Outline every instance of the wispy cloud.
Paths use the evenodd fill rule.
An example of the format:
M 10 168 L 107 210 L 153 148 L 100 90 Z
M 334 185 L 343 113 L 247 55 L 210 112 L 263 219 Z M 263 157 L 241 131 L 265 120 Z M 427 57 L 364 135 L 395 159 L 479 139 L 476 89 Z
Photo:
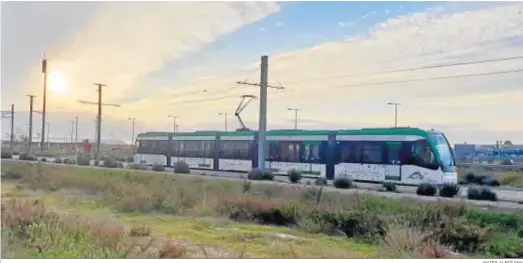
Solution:
M 266 32 L 266 28 L 260 28 L 259 31 L 262 32 Z
M 108 100 L 124 97 L 125 91 L 137 86 L 147 90 L 151 88 L 144 79 L 148 73 L 160 69 L 166 61 L 173 60 L 197 51 L 202 47 L 215 41 L 218 37 L 229 34 L 245 25 L 261 19 L 279 10 L 278 4 L 268 2 L 216 2 L 210 3 L 188 2 L 104 2 L 83 29 L 77 31 L 73 37 L 54 47 L 48 54 L 50 69 L 60 69 L 67 76 L 72 92 L 73 99 L 96 99 L 96 94 L 91 82 L 100 82 L 108 84 L 104 91 L 104 97 Z M 39 68 L 35 68 L 33 78 L 28 82 L 28 86 L 39 86 L 31 84 L 40 82 Z M 60 103 L 72 106 L 71 98 L 63 99 Z
M 276 25 L 278 27 L 282 26 L 285 24 L 282 22 L 277 22 Z
M 347 27 L 354 26 L 357 24 L 353 22 L 338 22 L 338 26 L 343 27 Z
M 374 11 L 370 11 L 372 12 L 367 13 L 360 17 L 363 19 L 365 19 L 376 14 L 378 12 Z

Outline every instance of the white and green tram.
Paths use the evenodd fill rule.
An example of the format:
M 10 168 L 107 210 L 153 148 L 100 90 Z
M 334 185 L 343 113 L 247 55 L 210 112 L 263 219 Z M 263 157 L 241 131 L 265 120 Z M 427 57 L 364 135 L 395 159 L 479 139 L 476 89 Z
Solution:
M 276 174 L 285 175 L 291 169 L 301 170 L 304 176 L 324 177 L 331 180 L 337 177 L 349 177 L 356 181 L 373 182 L 393 181 L 400 184 L 415 185 L 425 182 L 437 184 L 448 183 L 457 183 L 457 175 L 454 157 L 447 139 L 444 134 L 438 131 L 407 127 L 408 128 L 377 128 L 350 130 L 271 130 L 266 133 L 266 167 Z M 181 133 L 151 132 L 139 134 L 137 138 L 137 151 L 134 157 L 134 162 L 150 165 L 157 164 L 171 166 L 178 161 L 185 161 L 191 169 L 199 169 L 246 172 L 257 166 L 257 131 L 222 132 L 218 131 L 198 131 Z

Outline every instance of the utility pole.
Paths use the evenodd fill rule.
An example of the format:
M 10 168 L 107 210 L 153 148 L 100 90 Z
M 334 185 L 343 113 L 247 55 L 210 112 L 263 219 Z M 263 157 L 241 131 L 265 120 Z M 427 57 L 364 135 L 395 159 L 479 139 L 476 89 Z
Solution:
M 71 145 L 71 149 L 74 150 L 74 140 L 75 124 L 77 122 L 73 121 L 69 121 L 69 122 L 71 125 L 70 139 Z
M 222 116 L 224 116 L 225 124 L 225 132 L 229 131 L 228 130 L 228 115 L 231 115 L 227 113 L 219 113 L 220 116 L 224 115 Z
M 47 147 L 50 148 L 50 139 L 49 141 L 50 133 L 50 124 L 49 122 L 45 123 L 47 124 Z
M 397 123 L 398 111 L 398 106 L 402 104 L 394 102 L 389 102 L 386 104 L 391 105 L 393 105 L 395 109 L 395 116 L 394 127 L 397 127 Z
M 169 118 L 173 118 L 173 133 L 176 133 L 177 129 L 176 119 L 180 117 L 178 116 L 172 115 L 168 115 Z
M 11 120 L 10 143 L 10 148 L 12 152 L 14 149 L 14 104 L 12 104 L 11 107 Z
M 102 108 L 102 87 L 107 86 L 104 84 L 98 83 L 94 83 L 98 88 L 98 105 L 97 124 L 97 143 L 96 141 L 97 146 L 96 163 L 100 165 L 100 157 L 101 137 L 101 128 Z
M 298 124 L 298 116 L 297 118 L 298 112 L 301 109 L 295 108 L 288 108 L 289 111 L 294 111 L 295 115 L 294 122 L 294 128 L 295 130 L 299 129 L 296 127 L 298 127 L 297 122 Z
M 29 124 L 29 129 L 28 134 L 29 132 L 28 139 L 28 155 L 31 156 L 32 138 L 32 129 L 33 111 L 33 103 L 35 95 L 27 95 L 30 99 L 30 105 Z
M 258 169 L 265 170 L 265 147 L 267 119 L 267 89 L 270 88 L 280 89 L 284 89 L 284 87 L 278 86 L 274 86 L 268 85 L 268 56 L 265 55 L 261 57 L 261 66 L 260 83 L 237 82 L 238 85 L 260 86 L 260 97 L 259 117 L 258 140 Z
M 41 139 L 40 148 L 42 152 L 44 150 L 45 134 L 46 113 L 46 105 L 47 75 L 47 59 L 45 58 L 45 54 L 44 52 L 44 57 L 42 60 L 42 73 L 44 74 L 43 93 L 43 97 L 42 118 Z
M 75 125 L 75 143 L 78 143 L 78 131 L 79 119 L 77 115 L 75 121 L 76 122 Z
M 131 145 L 134 153 L 134 142 L 135 126 L 135 120 L 137 119 L 133 118 L 129 118 L 127 119 L 132 121 L 132 138 Z

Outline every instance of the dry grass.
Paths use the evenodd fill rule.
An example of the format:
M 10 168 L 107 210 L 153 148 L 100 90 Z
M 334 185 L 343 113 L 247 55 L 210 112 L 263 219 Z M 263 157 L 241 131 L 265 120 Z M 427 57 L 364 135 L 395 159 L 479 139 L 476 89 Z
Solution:
M 517 244 L 519 239 L 514 238 L 519 231 L 523 231 L 521 216 L 472 210 L 456 204 L 415 204 L 351 194 L 325 193 L 314 187 L 305 189 L 287 185 L 277 185 L 255 184 L 245 187 L 245 183 L 236 181 L 196 179 L 188 177 L 176 177 L 155 173 L 142 173 L 35 165 L 9 164 L 1 168 L 23 174 L 20 183 L 31 188 L 52 191 L 63 189 L 79 189 L 88 194 L 95 195 L 117 212 L 129 213 L 183 215 L 197 215 L 203 211 L 210 216 L 226 216 L 234 220 L 294 227 L 313 232 L 321 232 L 329 234 L 338 233 L 368 242 L 379 243 L 388 250 L 416 257 L 443 257 L 440 243 L 468 253 L 491 253 L 496 256 L 523 255 L 523 245 Z M 139 253 L 138 248 L 127 248 L 143 257 L 160 257 L 166 244 L 144 248 Z M 135 225 L 133 237 L 151 235 L 146 226 Z M 278 247 L 283 251 L 270 255 L 292 255 L 292 249 Z M 393 218 L 402 218 L 404 225 L 397 225 Z M 169 248 L 171 255 L 179 254 L 175 248 Z M 433 230 L 431 237 L 424 237 L 428 230 Z

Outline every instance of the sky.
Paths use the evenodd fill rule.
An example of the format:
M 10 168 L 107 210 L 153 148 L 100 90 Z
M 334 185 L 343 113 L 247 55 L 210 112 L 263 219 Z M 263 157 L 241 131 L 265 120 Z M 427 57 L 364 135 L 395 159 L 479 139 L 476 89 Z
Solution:
M 6 111 L 15 103 L 15 133 L 26 133 L 29 121 L 29 94 L 35 94 L 34 109 L 41 112 L 43 81 L 41 59 L 45 55 L 48 60 L 47 119 L 52 140 L 61 140 L 72 131 L 71 121 L 79 116 L 79 137 L 93 139 L 97 106 L 81 104 L 79 100 L 96 102 L 98 94 L 93 82 L 107 84 L 102 91 L 104 103 L 121 105 L 103 107 L 103 138 L 131 141 L 133 124 L 128 118 L 135 118 L 135 133 L 150 131 L 173 131 L 173 119 L 167 116 L 176 114 L 179 131 L 223 130 L 225 119 L 218 113 L 229 113 L 227 120 L 229 129 L 238 127 L 239 123 L 233 114 L 243 95 L 259 95 L 258 87 L 236 84 L 240 81 L 260 83 L 260 56 L 269 55 L 268 84 L 285 88 L 268 90 L 268 129 L 290 129 L 294 127 L 294 113 L 287 108 L 299 108 L 298 125 L 300 129 L 348 129 L 366 127 L 393 127 L 395 109 L 387 102 L 398 102 L 398 125 L 442 130 L 452 143 L 493 143 L 498 139 L 523 144 L 523 57 L 523 22 L 523 3 L 519 2 L 1 2 L 1 108 Z M 247 126 L 256 130 L 258 120 L 259 100 L 253 100 L 240 115 Z M 41 132 L 41 115 L 35 112 L 33 133 Z M 432 66 L 498 59 L 494 62 L 440 67 Z M 2 118 L 2 140 L 10 128 L 10 120 Z M 420 67 L 434 67 L 428 69 L 412 70 Z

